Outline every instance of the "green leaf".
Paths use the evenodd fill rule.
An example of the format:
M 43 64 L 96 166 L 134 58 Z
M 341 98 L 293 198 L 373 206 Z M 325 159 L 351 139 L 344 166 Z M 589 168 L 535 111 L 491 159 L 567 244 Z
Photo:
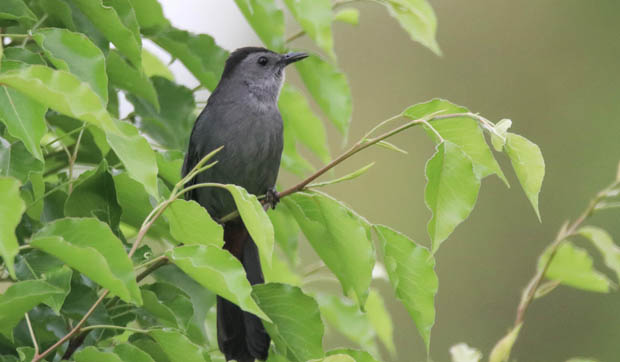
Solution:
M 398 299 L 402 301 L 415 323 L 418 330 L 424 341 L 428 352 L 430 344 L 431 329 L 435 321 L 434 297 L 438 289 L 438 279 L 434 270 L 435 260 L 431 253 L 424 247 L 416 244 L 406 236 L 382 225 L 375 225 L 374 227 L 384 248 L 384 260 L 390 281 Z
M 252 290 L 242 265 L 235 257 L 225 250 L 213 246 L 195 245 L 190 246 L 184 246 L 175 248 L 166 254 L 174 264 L 175 264 L 191 277 L 202 285 L 226 299 L 236 304 L 242 309 L 254 314 L 263 319 L 269 321 L 269 317 L 258 307 L 250 295 Z
M 313 171 L 314 167 L 304 158 L 300 155 L 297 149 L 297 138 L 290 122 L 284 122 L 283 139 L 284 140 L 283 151 L 281 161 L 281 167 L 286 170 L 291 172 L 299 176 L 304 176 L 306 172 Z
M 144 72 L 133 67 L 125 61 L 117 51 L 112 50 L 108 53 L 107 60 L 107 73 L 112 83 L 119 88 L 127 91 L 131 94 L 142 98 L 154 106 L 157 111 L 159 111 L 158 95 L 151 81 Z
M 433 9 L 427 0 L 388 0 L 383 2 L 387 7 L 390 14 L 397 19 L 403 29 L 410 35 L 411 39 L 420 43 L 431 50 L 437 55 L 441 55 L 441 51 L 436 40 L 436 36 L 437 20 Z
M 154 76 L 158 76 L 163 77 L 171 81 L 174 81 L 174 76 L 166 64 L 163 63 L 157 56 L 143 48 L 142 51 L 142 67 L 144 71 L 149 78 Z M 141 1 L 139 0 L 131 0 L 134 1 Z
M 96 219 L 78 218 L 68 218 L 58 220 L 48 224 L 34 236 L 31 242 L 32 246 L 56 257 L 120 297 L 124 301 L 142 305 L 142 299 L 136 282 L 132 264 L 127 255 L 122 243 L 112 232 L 108 226 Z
M 45 61 L 40 54 L 31 51 L 25 48 L 15 47 L 10 47 L 5 49 L 4 50 L 4 56 L 3 60 L 13 60 L 28 64 L 33 64 L 46 65 Z
M 188 32 L 172 28 L 152 37 L 152 40 L 158 45 L 171 54 L 174 58 L 178 58 L 187 68 L 200 82 L 203 86 L 212 91 L 215 89 L 224 68 L 225 61 L 228 56 L 228 52 L 217 45 L 211 36 L 204 34 L 196 35 Z
M 89 40 L 87 36 L 82 33 L 73 32 L 66 29 L 49 28 L 39 30 L 33 34 L 33 38 L 53 65 L 58 69 L 67 71 L 73 74 L 79 79 L 89 84 L 94 92 L 101 97 L 105 105 L 108 101 L 108 79 L 106 75 L 106 67 L 104 55 L 98 47 Z
M 158 282 L 141 288 L 143 293 L 144 304 L 143 308 L 159 318 L 164 322 L 168 323 L 170 327 L 180 329 L 186 332 L 194 315 L 194 309 L 189 296 L 176 286 L 165 282 Z M 191 336 L 187 337 L 191 339 Z
M 188 245 L 194 244 L 209 245 L 220 247 L 224 246 L 223 235 L 223 227 L 213 220 L 204 208 L 194 201 L 189 201 L 177 199 L 167 207 L 164 214 L 170 225 L 170 231 L 173 237 L 179 242 Z
M 274 246 L 274 230 L 269 218 L 266 213 L 261 204 L 257 199 L 255 195 L 249 194 L 246 190 L 241 187 L 236 185 L 229 184 L 224 186 L 231 194 L 234 200 L 242 220 L 251 237 L 258 247 L 261 258 L 266 261 L 267 265 L 271 265 L 272 257 Z
M 298 243 L 300 230 L 294 217 L 288 207 L 285 203 L 281 203 L 274 209 L 269 209 L 267 212 L 274 229 L 275 240 L 292 265 L 296 265 L 297 261 L 298 247 Z
M 120 357 L 113 353 L 100 351 L 94 346 L 89 346 L 75 353 L 75 361 L 78 362 L 123 362 Z
M 157 177 L 158 169 L 155 154 L 146 139 L 140 135 L 133 124 L 126 122 L 118 122 L 117 125 L 120 129 L 122 133 L 118 134 L 110 132 L 107 133 L 107 139 L 110 145 L 124 165 L 131 178 L 141 183 L 150 195 L 158 198 L 159 194 L 157 183 Z
M 337 349 L 331 350 L 327 352 L 327 356 L 338 355 L 346 355 L 350 356 L 357 362 L 379 362 L 371 355 L 367 352 L 358 350 L 341 348 Z
M 116 345 L 113 350 L 114 353 L 119 356 L 122 361 L 141 362 L 155 362 L 148 353 L 145 352 L 133 345 L 128 343 L 121 343 L 123 344 Z
M 136 19 L 134 11 L 127 0 L 107 0 L 104 5 L 103 0 L 71 0 L 88 18 L 99 31 L 111 42 L 115 45 L 118 50 L 128 58 L 135 67 L 139 69 L 141 65 L 141 39 L 138 30 L 138 23 Z
M 332 22 L 333 18 L 332 7 L 332 2 L 329 0 L 283 0 L 294 17 L 311 39 L 332 58 L 336 58 L 333 49 Z
M 495 345 L 489 356 L 489 362 L 507 362 L 510 355 L 511 350 L 518 336 L 522 324 L 515 327 Z
M 118 202 L 122 209 L 121 221 L 139 230 L 144 220 L 154 207 L 143 185 L 129 177 L 128 173 L 124 172 L 113 176 L 115 185 L 116 195 Z M 148 231 L 148 235 L 155 237 L 163 235 L 169 237 L 168 226 L 163 218 L 158 218 Z
M 174 328 L 181 327 L 178 322 L 174 312 L 172 309 L 157 299 L 157 295 L 153 292 L 149 290 L 142 289 L 142 298 L 144 303 L 142 308 L 151 315 L 155 317 L 160 323 L 158 324 L 167 327 Z
M 407 155 L 409 153 L 393 144 L 386 141 L 380 141 L 376 143 L 376 145 L 399 153 Z
M 0 3 L 0 26 L 5 27 L 14 25 L 18 23 L 28 27 L 35 23 L 37 20 L 36 16 L 22 0 L 3 0 Z
M 162 6 L 160 4 L 157 0 L 129 0 L 135 12 L 136 18 L 140 28 L 140 32 L 146 35 L 156 34 L 156 33 L 166 29 L 170 26 L 170 22 L 166 18 L 163 12 Z
M 393 326 L 391 317 L 386 307 L 382 297 L 375 289 L 371 289 L 365 307 L 368 319 L 379 338 L 389 352 L 394 356 L 396 351 L 393 339 Z
M 494 147 L 496 151 L 501 152 L 506 144 L 506 139 L 507 131 L 511 126 L 513 122 L 509 119 L 502 119 L 496 124 L 494 128 L 493 127 L 494 132 L 491 132 L 491 140 Z
M 28 151 L 22 142 L 18 142 L 10 144 L 4 139 L 0 137 L 0 175 L 5 176 L 11 176 L 16 178 L 24 184 L 28 182 L 32 173 L 38 173 L 43 171 L 43 163 L 35 158 Z
M 314 188 L 321 187 L 342 182 L 354 179 L 360 176 L 370 169 L 376 163 L 373 162 L 355 171 L 344 176 L 340 177 L 336 179 L 323 182 L 315 183 L 308 185 L 308 187 L 312 187 Z
M 375 261 L 375 255 L 374 246 L 371 239 L 370 226 L 367 221 L 336 200 L 324 194 L 315 192 L 311 193 L 299 192 L 284 198 L 283 201 L 291 211 L 309 242 L 320 257 L 339 280 L 346 294 L 355 293 L 357 303 L 362 309 L 365 304 L 369 286 L 372 278 L 372 271 Z
M 353 25 L 358 25 L 359 21 L 359 10 L 354 8 L 344 8 L 336 13 L 334 17 L 334 20 L 346 23 Z
M 611 282 L 606 276 L 600 273 L 593 268 L 593 260 L 586 250 L 579 248 L 568 242 L 563 242 L 558 248 L 545 274 L 548 279 L 559 281 L 562 284 L 589 291 L 608 293 Z M 549 250 L 539 258 L 538 265 L 539 270 L 546 264 L 549 257 Z
M 158 104 L 161 105 L 160 111 L 150 103 L 145 102 L 143 98 L 139 98 L 132 94 L 128 94 L 127 98 L 134 106 L 135 113 L 138 115 L 139 125 L 140 129 L 166 148 L 186 151 L 190 134 L 196 117 L 195 114 L 196 106 L 192 91 L 184 86 L 176 84 L 168 79 L 160 77 L 153 77 L 152 81 L 155 88 L 154 92 L 158 98 Z
M 605 264 L 616 273 L 616 274 L 620 282 L 620 248 L 614 242 L 611 236 L 604 230 L 600 228 L 592 226 L 586 226 L 579 229 L 578 233 L 591 241 L 603 256 Z
M 116 191 L 114 185 L 114 181 L 108 170 L 107 162 L 103 161 L 97 168 L 83 173 L 78 178 L 73 185 L 73 190 L 65 202 L 64 210 L 65 216 L 78 217 L 95 217 L 109 225 L 113 231 L 118 231 L 121 213 L 122 211 L 116 199 Z
M 345 354 L 334 354 L 327 357 L 320 359 L 314 360 L 311 362 L 355 362 L 357 361 L 350 356 Z
M 329 162 L 330 158 L 326 132 L 322 122 L 312 111 L 304 95 L 297 89 L 289 84 L 285 84 L 281 91 L 278 104 L 284 123 L 284 127 L 290 127 L 295 134 L 296 139 L 305 145 L 325 163 Z
M 24 201 L 20 197 L 19 189 L 20 185 L 19 181 L 10 177 L 0 177 L 0 205 L 0 254 L 12 278 L 16 279 L 14 264 L 14 259 L 18 252 L 19 246 L 15 234 L 15 230 L 20 222 L 22 215 L 26 209 Z
M 9 286 L 6 290 L 0 297 L 0 333 L 12 339 L 12 329 L 18 324 L 20 320 L 24 318 L 24 314 L 51 296 L 62 294 L 62 290 L 46 282 L 39 280 L 29 280 L 15 283 Z
M 165 353 L 171 362 L 211 362 L 205 358 L 206 355 L 201 347 L 193 343 L 182 334 L 178 332 L 170 330 L 155 330 L 149 332 L 149 335 L 153 337 L 161 348 Z
M 166 181 L 170 185 L 176 185 L 180 181 L 181 177 L 181 171 L 184 160 L 185 152 L 172 150 L 167 152 L 157 152 L 156 156 L 159 174 L 159 177 Z
M 352 100 L 351 93 L 346 76 L 331 64 L 326 62 L 315 56 L 311 56 L 295 64 L 308 90 L 319 106 L 329 119 L 337 128 L 342 134 L 347 135 L 352 113 Z
M 332 295 L 317 294 L 316 299 L 319 304 L 322 318 L 332 327 L 350 340 L 372 353 L 378 354 L 378 349 L 375 340 L 376 334 L 370 323 L 367 314 L 361 312 L 356 305 L 345 299 Z
M 0 88 L 0 122 L 4 123 L 10 135 L 22 141 L 30 153 L 39 160 L 43 161 L 43 156 L 40 145 L 41 140 L 47 129 L 45 122 L 46 107 L 28 97 L 14 89 L 2 85 Z
M 459 117 L 455 118 L 433 120 L 431 123 L 432 127 L 445 139 L 459 146 L 464 153 L 470 158 L 474 166 L 474 170 L 477 176 L 481 179 L 492 174 L 496 174 L 508 187 L 508 182 L 485 140 L 483 133 L 477 121 L 469 117 Z M 454 104 L 446 100 L 440 99 L 434 99 L 424 103 L 417 104 L 406 109 L 403 113 L 406 117 L 413 119 L 420 119 L 434 115 L 441 115 L 463 113 L 469 113 L 468 109 Z M 440 142 L 428 127 L 424 127 L 428 134 L 438 142 Z
M 425 202 L 433 215 L 428 224 L 428 231 L 433 245 L 432 250 L 434 254 L 441 244 L 452 233 L 456 226 L 466 219 L 474 207 L 480 186 L 480 181 L 474 172 L 471 160 L 458 146 L 447 140 L 437 146 L 437 151 L 427 163 L 426 168 L 427 183 L 425 191 Z
M 541 220 L 538 204 L 538 197 L 542 184 L 545 172 L 545 163 L 541 152 L 538 146 L 527 139 L 519 135 L 511 133 L 506 133 L 506 150 L 516 174 L 525 193 L 533 207 L 538 217 L 539 221 Z
M 55 294 L 46 299 L 44 303 L 54 310 L 55 314 L 59 314 L 66 298 L 69 294 L 71 290 L 71 278 L 73 273 L 71 269 L 65 265 L 64 266 L 42 273 L 44 280 L 62 290 L 63 294 Z
M 50 23 L 54 26 L 61 27 L 65 27 L 69 29 L 74 31 L 76 28 L 72 15 L 72 10 L 69 4 L 62 0 L 38 0 L 37 4 L 38 4 L 45 13 L 48 14 L 48 24 Z
M 255 285 L 253 295 L 259 305 L 271 319 L 273 323 L 263 323 L 278 349 L 285 350 L 298 361 L 305 361 L 322 357 L 324 353 L 322 347 L 322 341 L 324 330 L 318 306 L 315 300 L 302 292 L 300 288 L 284 284 L 274 283 Z
M 266 47 L 277 52 L 282 52 L 284 49 L 284 34 L 285 28 L 283 11 L 279 9 L 274 0 L 235 0 L 235 2 L 243 14 L 247 21 L 252 27 Z
M 28 216 L 35 220 L 40 220 L 43 211 L 44 205 L 43 197 L 45 193 L 45 184 L 43 178 L 43 171 L 31 171 L 28 176 L 28 182 L 21 190 L 21 195 L 26 203 L 26 212 Z

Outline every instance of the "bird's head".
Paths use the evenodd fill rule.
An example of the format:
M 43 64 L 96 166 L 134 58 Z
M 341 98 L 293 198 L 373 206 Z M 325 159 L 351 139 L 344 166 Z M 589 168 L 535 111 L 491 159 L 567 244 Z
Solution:
M 222 76 L 222 82 L 226 81 L 248 85 L 253 91 L 271 94 L 277 96 L 284 80 L 284 68 L 288 65 L 307 57 L 307 53 L 295 52 L 280 54 L 261 47 L 246 47 L 235 50 L 228 58 Z

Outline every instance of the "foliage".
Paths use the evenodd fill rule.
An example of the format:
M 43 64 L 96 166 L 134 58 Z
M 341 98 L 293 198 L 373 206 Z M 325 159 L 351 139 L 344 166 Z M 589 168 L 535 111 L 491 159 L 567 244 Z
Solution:
M 141 46 L 148 38 L 183 64 L 206 90 L 214 90 L 228 54 L 211 36 L 173 28 L 156 0 L 3 0 L 0 4 L 0 199 L 0 277 L 10 284 L 0 297 L 1 360 L 150 361 L 208 361 L 222 358 L 214 338 L 215 322 L 209 317 L 216 293 L 261 317 L 273 341 L 269 360 L 381 361 L 377 340 L 394 354 L 392 324 L 382 296 L 371 288 L 373 267 L 385 263 L 394 296 L 404 304 L 430 353 L 431 330 L 435 320 L 434 296 L 439 288 L 433 255 L 474 208 L 483 178 L 494 174 L 508 183 L 488 143 L 507 155 L 526 195 L 538 215 L 538 197 L 545 171 L 541 150 L 525 137 L 509 132 L 511 121 L 494 122 L 441 98 L 417 104 L 378 124 L 340 156 L 331 159 L 323 118 L 332 123 L 346 139 L 352 116 L 352 94 L 345 74 L 338 68 L 332 32 L 333 21 L 358 24 L 357 9 L 341 7 L 351 1 L 284 1 L 285 8 L 279 8 L 274 0 L 236 0 L 236 4 L 265 45 L 277 51 L 288 51 L 291 42 L 306 33 L 326 56 L 314 55 L 297 65 L 300 76 L 322 114 L 315 114 L 305 93 L 286 83 L 279 102 L 284 122 L 283 169 L 303 177 L 299 183 L 281 192 L 282 202 L 274 211 L 264 212 L 261 195 L 251 195 L 238 186 L 207 183 L 190 187 L 223 187 L 233 195 L 238 211 L 218 221 L 242 217 L 258 247 L 269 284 L 251 287 L 238 260 L 223 249 L 223 228 L 199 205 L 182 199 L 187 181 L 213 165 L 208 154 L 187 177 L 180 179 L 183 154 L 197 111 L 194 91 L 177 84 L 164 63 Z M 420 125 L 436 143 L 436 152 L 426 165 L 426 204 L 433 214 L 428 226 L 431 250 L 386 226 L 373 224 L 341 202 L 315 188 L 354 179 L 367 172 L 372 165 L 330 181 L 312 182 L 355 154 L 375 145 L 404 153 L 387 138 Z M 587 252 L 560 241 L 541 258 L 538 280 L 527 303 L 534 297 L 543 275 L 562 284 L 606 292 L 612 281 L 594 270 Z M 437 21 L 427 0 L 378 0 L 413 39 L 439 55 L 435 34 Z M 297 254 L 301 232 L 342 286 L 342 295 L 312 293 L 300 272 Z M 592 227 L 578 229 L 582 220 L 564 236 L 584 235 L 603 253 L 607 265 L 619 274 L 618 248 L 604 231 Z M 366 351 L 343 348 L 325 352 L 322 342 L 326 325 L 337 330 L 358 329 L 346 335 Z M 497 360 L 506 359 L 519 331 L 520 322 L 492 353 Z M 284 10 L 290 12 L 301 31 L 285 40 Z M 134 108 L 125 119 L 119 119 L 118 93 L 123 92 Z M 326 165 L 317 171 L 298 149 L 302 145 Z M 618 192 L 618 181 L 606 193 Z M 594 206 L 608 199 L 605 193 Z

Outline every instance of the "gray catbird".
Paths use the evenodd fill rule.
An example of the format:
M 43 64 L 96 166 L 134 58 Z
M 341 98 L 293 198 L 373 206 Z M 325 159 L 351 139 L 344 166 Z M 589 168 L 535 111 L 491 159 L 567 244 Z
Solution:
M 256 195 L 268 195 L 274 206 L 278 199 L 275 187 L 283 146 L 283 124 L 277 105 L 277 100 L 284 78 L 284 67 L 308 56 L 304 53 L 279 54 L 263 48 L 247 47 L 237 49 L 228 58 L 220 81 L 194 125 L 182 171 L 185 176 L 203 156 L 221 146 L 225 146 L 214 158 L 219 162 L 213 167 L 195 177 L 190 183 L 214 182 L 235 184 L 243 187 L 249 192 Z M 218 296 L 217 301 L 217 331 L 219 348 L 228 360 L 233 359 L 242 362 L 267 359 L 270 340 L 259 318 L 250 313 L 244 312 L 236 305 Z M 251 284 L 264 283 L 257 248 L 241 220 L 237 219 L 224 224 L 224 247 L 240 260 Z M 226 190 L 210 187 L 194 189 L 185 196 L 196 201 L 206 209 L 213 218 L 218 219 L 235 210 L 234 200 Z

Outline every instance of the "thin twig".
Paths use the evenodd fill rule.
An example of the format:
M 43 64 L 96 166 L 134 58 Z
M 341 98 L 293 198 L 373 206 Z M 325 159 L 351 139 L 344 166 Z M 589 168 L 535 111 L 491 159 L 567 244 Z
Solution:
M 34 348 L 34 355 L 35 357 L 39 355 L 39 348 L 35 334 L 28 314 L 26 311 L 25 316 L 25 318 L 28 328 L 33 344 Z
M 77 138 L 74 151 L 69 161 L 69 174 L 68 178 L 69 180 L 68 195 L 72 195 L 71 194 L 73 190 L 73 184 L 72 179 L 74 166 L 77 159 L 79 148 L 84 131 L 84 128 L 81 128 L 80 132 Z
M 119 326 L 115 325 L 91 325 L 93 326 L 89 326 L 82 329 L 83 332 L 92 330 L 97 329 L 115 329 L 129 331 L 137 333 L 148 333 L 148 331 L 146 330 L 128 327 Z

